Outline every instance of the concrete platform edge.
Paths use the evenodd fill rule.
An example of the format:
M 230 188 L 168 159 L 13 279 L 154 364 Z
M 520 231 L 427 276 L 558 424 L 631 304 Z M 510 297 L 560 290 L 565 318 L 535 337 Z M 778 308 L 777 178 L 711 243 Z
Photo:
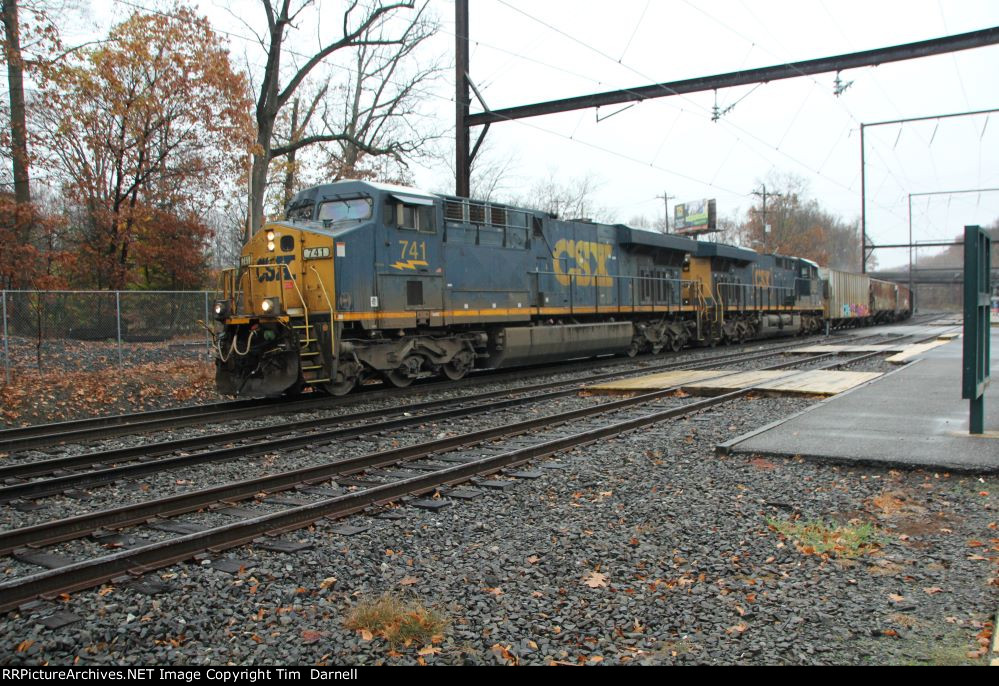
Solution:
M 888 469 L 941 471 L 978 475 L 999 473 L 999 465 L 970 467 L 966 464 L 949 463 L 945 460 L 933 465 L 881 459 L 877 460 L 800 452 L 755 450 L 751 454 L 789 458 L 799 457 L 810 461 L 831 464 L 881 468 Z M 866 387 L 909 369 L 923 361 L 921 357 L 890 372 L 841 393 L 825 399 L 801 411 L 780 419 L 723 443 L 716 445 L 715 454 L 726 456 L 740 454 L 737 448 L 739 444 L 755 437 L 810 412 Z
M 734 449 L 738 444 L 790 421 L 802 415 L 815 410 L 828 403 L 848 395 L 869 385 L 880 381 L 909 368 L 913 365 L 919 363 L 922 359 L 917 359 L 896 369 L 849 389 L 846 391 L 826 398 L 817 403 L 798 412 L 787 416 L 725 442 L 716 445 L 715 452 L 719 455 L 730 455 L 735 454 Z M 778 453 L 768 453 L 776 455 Z

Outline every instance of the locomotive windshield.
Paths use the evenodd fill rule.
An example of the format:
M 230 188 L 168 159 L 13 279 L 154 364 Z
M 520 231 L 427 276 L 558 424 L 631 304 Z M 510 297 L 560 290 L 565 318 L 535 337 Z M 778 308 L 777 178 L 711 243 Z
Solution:
M 317 220 L 321 221 L 327 224 L 335 224 L 347 221 L 359 221 L 370 219 L 372 215 L 372 202 L 370 198 L 355 198 L 343 200 L 330 200 L 319 203 Z

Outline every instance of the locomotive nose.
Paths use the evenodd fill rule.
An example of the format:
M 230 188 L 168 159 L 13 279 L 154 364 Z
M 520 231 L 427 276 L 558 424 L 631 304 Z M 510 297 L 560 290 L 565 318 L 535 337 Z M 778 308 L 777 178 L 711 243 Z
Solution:
M 302 307 L 302 296 L 299 286 L 301 282 L 299 246 L 301 231 L 279 224 L 266 226 L 254 236 L 244 249 L 243 261 L 246 271 L 243 282 L 244 306 L 247 314 L 268 317 L 293 314 Z

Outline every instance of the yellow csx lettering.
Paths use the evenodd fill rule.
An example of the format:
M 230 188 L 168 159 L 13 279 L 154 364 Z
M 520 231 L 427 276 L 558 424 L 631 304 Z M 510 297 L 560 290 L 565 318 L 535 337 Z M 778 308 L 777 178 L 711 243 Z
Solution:
M 754 273 L 754 286 L 765 288 L 770 287 L 771 283 L 771 271 L 757 270 Z
M 554 245 L 553 260 L 553 267 L 558 283 L 568 287 L 573 281 L 580 286 L 608 287 L 613 285 L 613 280 L 607 269 L 607 260 L 612 256 L 612 245 L 571 239 L 561 239 Z M 567 257 L 570 262 L 574 261 L 575 265 L 563 270 L 562 257 Z

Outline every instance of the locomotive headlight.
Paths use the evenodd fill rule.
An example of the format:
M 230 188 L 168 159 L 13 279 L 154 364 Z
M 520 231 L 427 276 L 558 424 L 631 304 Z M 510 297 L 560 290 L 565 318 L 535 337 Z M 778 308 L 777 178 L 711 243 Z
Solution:
M 272 230 L 268 230 L 266 235 L 267 239 L 269 242 L 273 242 L 275 239 L 275 232 Z
M 260 307 L 264 314 L 270 314 L 278 312 L 279 308 L 279 303 L 277 298 L 268 298 L 263 300 L 262 301 Z
M 268 241 L 267 246 L 268 251 L 273 252 L 275 249 L 275 245 L 274 241 Z
M 222 321 L 229 316 L 229 302 L 226 300 L 220 300 L 215 302 L 213 309 L 216 320 Z

